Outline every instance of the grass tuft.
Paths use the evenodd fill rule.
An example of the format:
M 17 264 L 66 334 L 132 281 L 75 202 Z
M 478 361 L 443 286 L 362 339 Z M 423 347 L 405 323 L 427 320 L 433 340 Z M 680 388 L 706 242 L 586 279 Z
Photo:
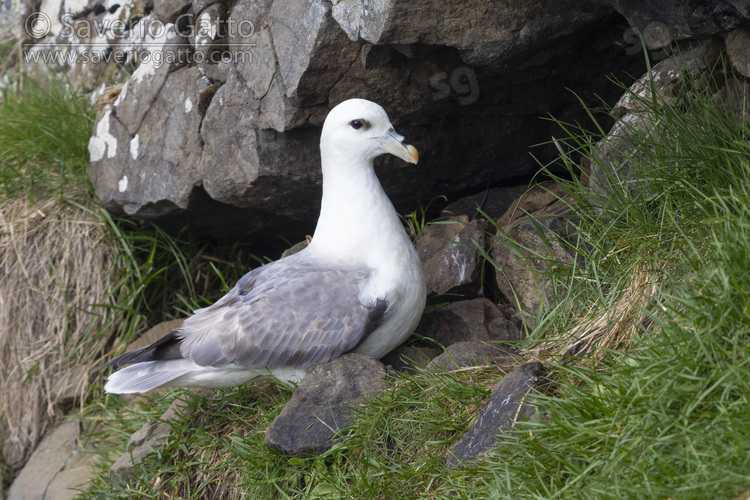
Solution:
M 3 198 L 26 196 L 33 200 L 53 192 L 62 197 L 83 197 L 89 192 L 87 175 L 88 157 L 88 143 L 94 118 L 91 107 L 86 99 L 79 97 L 67 81 L 52 76 L 45 86 L 25 76 L 20 76 L 11 84 L 3 87 L 0 91 L 0 166 L 0 183 Z
M 621 177 L 601 151 L 600 136 L 561 124 L 573 133 L 571 139 L 557 142 L 563 163 L 574 172 L 579 154 L 590 158 L 604 173 L 603 192 L 595 196 L 577 180 L 565 182 L 583 244 L 578 249 L 586 258 L 575 274 L 567 299 L 548 308 L 537 335 L 543 336 L 540 353 L 569 355 L 552 364 L 558 384 L 556 394 L 538 398 L 547 418 L 520 426 L 517 434 L 500 436 L 501 461 L 481 464 L 485 491 L 502 497 L 573 498 L 735 498 L 750 487 L 750 414 L 747 409 L 750 374 L 750 211 L 746 192 L 750 189 L 749 135 L 746 94 L 740 97 L 741 108 L 722 104 L 710 89 L 736 85 L 736 81 L 719 73 L 713 82 L 691 82 L 672 103 L 630 95 L 640 105 L 648 134 L 629 128 L 623 147 L 629 174 Z M 597 350 L 594 358 L 576 359 L 569 356 Z

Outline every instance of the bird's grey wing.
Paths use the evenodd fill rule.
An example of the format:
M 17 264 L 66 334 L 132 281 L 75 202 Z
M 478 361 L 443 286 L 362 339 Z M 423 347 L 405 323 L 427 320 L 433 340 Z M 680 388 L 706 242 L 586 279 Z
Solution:
M 333 359 L 353 349 L 380 324 L 388 304 L 383 298 L 366 305 L 359 300 L 360 285 L 370 274 L 369 269 L 342 269 L 297 265 L 295 259 L 287 258 L 266 266 L 246 275 L 230 293 L 212 306 L 198 311 L 175 332 L 182 339 L 180 347 L 183 356 L 205 366 L 219 366 L 235 364 L 247 367 L 299 366 L 306 367 Z

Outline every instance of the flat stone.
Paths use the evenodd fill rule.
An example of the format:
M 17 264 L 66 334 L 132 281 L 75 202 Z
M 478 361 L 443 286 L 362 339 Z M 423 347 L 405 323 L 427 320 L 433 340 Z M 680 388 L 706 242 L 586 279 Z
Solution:
M 543 375 L 544 370 L 541 363 L 536 362 L 523 365 L 504 376 L 493 388 L 491 397 L 487 404 L 480 410 L 473 424 L 461 437 L 448 454 L 446 461 L 448 467 L 462 466 L 466 462 L 486 454 L 497 444 L 495 436 L 502 433 L 510 432 L 520 420 L 533 418 L 535 414 L 535 407 L 527 401 L 527 396 L 533 392 L 539 391 L 544 382 Z
M 95 454 L 83 453 L 80 441 L 80 421 L 73 419 L 66 419 L 42 440 L 10 487 L 8 494 L 8 500 L 69 500 L 77 496 L 80 489 L 84 489 L 94 475 L 91 461 L 95 458 Z
M 89 384 L 95 375 L 95 371 L 86 366 L 80 366 L 66 370 L 61 373 L 56 379 L 51 390 L 54 395 L 53 401 L 55 406 L 64 414 L 69 410 L 77 403 L 81 401 L 80 396 L 86 393 Z
M 134 350 L 150 345 L 180 327 L 186 318 L 180 318 L 161 322 L 151 328 L 134 340 L 130 342 L 124 352 L 128 352 Z
M 282 411 L 266 430 L 265 443 L 287 455 L 294 456 L 303 456 L 321 453 L 331 448 L 335 442 L 333 436 L 335 432 L 349 425 L 354 421 L 355 413 L 350 407 L 364 403 L 366 398 L 375 396 L 377 392 L 385 388 L 385 367 L 378 361 L 360 354 L 347 354 L 330 362 L 311 367 Z

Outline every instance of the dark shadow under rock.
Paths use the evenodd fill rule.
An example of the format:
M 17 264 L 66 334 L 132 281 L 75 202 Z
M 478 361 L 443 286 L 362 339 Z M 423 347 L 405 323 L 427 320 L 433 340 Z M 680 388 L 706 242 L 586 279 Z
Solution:
M 457 342 L 470 340 L 483 341 L 517 341 L 523 338 L 517 324 L 510 320 L 499 307 L 487 299 L 481 298 L 453 303 L 443 308 L 425 311 L 416 331 L 423 336 L 431 339 L 445 347 Z
M 265 436 L 265 444 L 291 456 L 302 456 L 321 453 L 331 448 L 335 442 L 334 437 L 335 432 L 351 424 L 355 417 L 354 412 L 350 407 L 364 402 L 366 397 L 372 397 L 379 391 L 385 388 L 385 366 L 373 358 L 358 354 L 347 354 L 332 361 L 312 367 L 308 372 L 281 413 L 267 428 Z
M 448 467 L 460 467 L 466 462 L 481 456 L 485 454 L 497 444 L 495 436 L 499 434 L 511 431 L 519 420 L 532 418 L 535 414 L 536 408 L 527 401 L 527 396 L 534 391 L 538 391 L 545 382 L 543 376 L 544 370 L 542 364 L 538 362 L 532 362 L 521 366 L 509 373 L 498 382 L 493 389 L 491 398 L 488 402 L 480 411 L 474 423 L 461 437 L 448 454 L 446 461 Z
M 398 347 L 380 359 L 385 365 L 390 367 L 393 371 L 400 372 L 415 373 L 418 366 L 426 366 L 437 356 L 441 354 L 442 350 L 436 347 L 416 345 L 403 345 Z
M 479 193 L 461 198 L 446 205 L 441 212 L 441 217 L 449 217 L 464 214 L 468 215 L 470 219 L 484 219 L 485 214 L 494 220 L 502 216 L 508 209 L 529 187 L 521 184 L 520 186 L 492 188 Z

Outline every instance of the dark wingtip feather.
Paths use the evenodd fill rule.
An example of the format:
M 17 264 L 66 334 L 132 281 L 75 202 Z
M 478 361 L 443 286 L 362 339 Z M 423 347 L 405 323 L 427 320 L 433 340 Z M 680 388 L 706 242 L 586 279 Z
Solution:
M 136 363 L 148 361 L 153 361 L 175 359 L 181 359 L 182 355 L 180 349 L 182 338 L 178 337 L 176 332 L 172 332 L 154 343 L 145 347 L 125 353 L 108 362 L 106 366 L 120 366 L 126 364 Z

